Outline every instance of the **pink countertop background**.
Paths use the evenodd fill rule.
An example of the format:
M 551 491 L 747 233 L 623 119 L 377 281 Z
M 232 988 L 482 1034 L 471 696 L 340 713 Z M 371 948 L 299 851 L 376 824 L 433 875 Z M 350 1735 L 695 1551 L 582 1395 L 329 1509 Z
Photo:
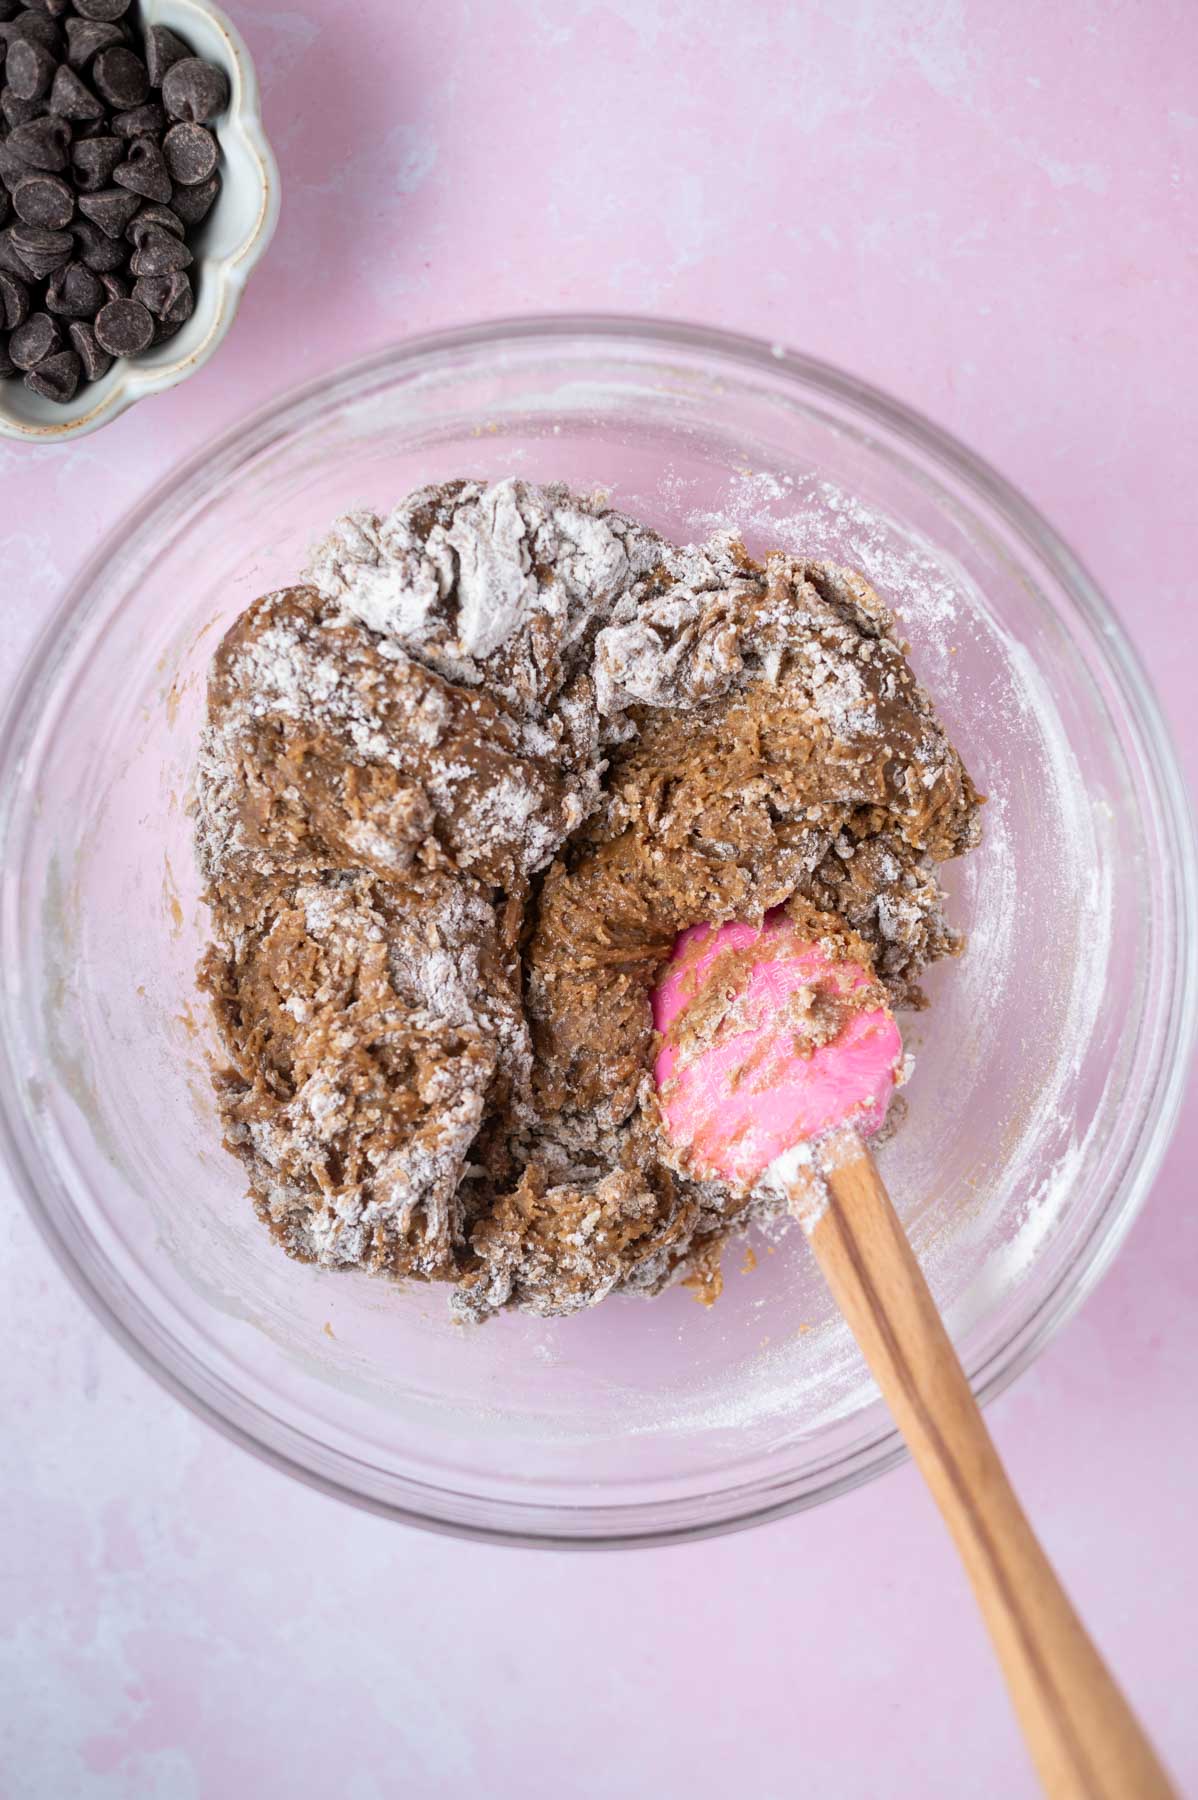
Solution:
M 1194 368 L 1198 11 L 1191 0 L 813 0 L 804 5 L 656 0 L 310 0 L 307 6 L 228 0 L 256 55 L 285 190 L 281 229 L 223 352 L 196 380 L 65 451 L 0 444 L 0 686 L 6 685 L 66 580 L 100 535 L 169 465 L 278 390 L 399 335 L 498 313 L 575 307 L 661 311 L 780 339 L 862 373 L 960 434 L 1028 492 L 1091 564 L 1147 660 L 1198 786 Z M 893 1797 L 1018 1798 L 1036 1791 L 983 1636 L 930 1503 L 908 1467 L 822 1510 L 719 1542 L 597 1558 L 505 1551 L 427 1537 L 351 1511 L 263 1467 L 192 1419 L 106 1339 L 49 1260 L 0 1174 L 3 1478 L 0 1500 L 0 1794 L 8 1800 L 229 1800 L 461 1796 Z M 1154 1193 L 1116 1266 L 1076 1320 L 991 1412 L 991 1423 L 1047 1546 L 1188 1792 L 1198 1793 L 1192 1626 L 1198 1570 L 1198 1445 L 1192 1379 L 1198 1348 L 1198 1086 Z

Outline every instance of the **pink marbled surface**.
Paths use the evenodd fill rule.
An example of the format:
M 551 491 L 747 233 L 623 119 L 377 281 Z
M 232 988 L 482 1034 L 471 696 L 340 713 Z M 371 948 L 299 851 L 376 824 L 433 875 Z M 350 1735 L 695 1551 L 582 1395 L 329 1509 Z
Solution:
M 1195 779 L 1198 752 L 1191 572 L 1195 559 L 1194 269 L 1198 11 L 1189 0 L 818 0 L 799 6 L 658 0 L 311 0 L 307 8 L 231 0 L 258 61 L 286 193 L 280 232 L 222 355 L 197 380 L 67 451 L 0 446 L 0 503 L 6 562 L 0 609 L 0 682 L 7 682 L 66 579 L 101 531 L 173 461 L 278 389 L 400 334 L 500 312 L 577 306 L 657 310 L 781 338 L 864 373 L 954 429 L 1024 487 L 1096 569 L 1151 668 Z M 0 1561 L 0 1792 L 11 1800 L 236 1800 L 261 1794 L 365 1800 L 438 1795 L 776 1797 L 1024 1796 L 1035 1789 L 960 1573 L 910 1468 L 817 1512 L 723 1541 L 594 1559 L 494 1550 L 421 1536 L 338 1506 L 265 1469 L 194 1421 L 109 1343 L 48 1260 L 0 1175 L 5 1344 L 0 1391 L 6 1450 Z M 1188 1792 L 1198 1791 L 1191 1624 L 1198 1569 L 1198 1452 L 1190 1363 L 1198 1348 L 1195 1087 L 1188 1113 L 1147 1209 L 1097 1295 L 990 1417 L 1034 1520 Z

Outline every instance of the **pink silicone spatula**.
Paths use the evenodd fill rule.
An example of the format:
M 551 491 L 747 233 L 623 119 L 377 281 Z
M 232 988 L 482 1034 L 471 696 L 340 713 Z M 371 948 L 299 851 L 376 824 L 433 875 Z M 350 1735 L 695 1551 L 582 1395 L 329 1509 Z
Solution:
M 801 936 L 784 914 L 774 913 L 761 925 L 697 926 L 682 934 L 654 998 L 654 1021 L 663 1036 L 655 1070 L 666 1128 L 694 1172 L 783 1193 L 804 1227 L 817 1261 L 954 1539 L 990 1634 L 1044 1789 L 1062 1800 L 1160 1800 L 1175 1793 L 1147 1738 L 1074 1610 L 1019 1504 L 865 1139 L 882 1124 L 903 1061 L 900 1034 L 887 1007 L 866 1001 L 867 973 Z M 837 1033 L 825 1043 L 796 1027 L 821 991 L 840 1005 Z

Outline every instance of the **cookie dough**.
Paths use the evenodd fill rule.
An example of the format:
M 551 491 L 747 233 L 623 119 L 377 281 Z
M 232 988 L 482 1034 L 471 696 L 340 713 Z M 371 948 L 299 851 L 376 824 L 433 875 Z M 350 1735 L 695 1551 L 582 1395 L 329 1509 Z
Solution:
M 895 1005 L 920 1005 L 919 972 L 962 944 L 944 917 L 935 866 L 977 844 L 980 798 L 904 657 L 888 610 L 858 574 L 783 554 L 755 563 L 733 537 L 680 549 L 598 499 L 512 481 L 450 483 L 415 493 L 386 515 L 349 515 L 315 551 L 304 583 L 259 599 L 236 621 L 214 657 L 196 780 L 196 838 L 214 929 L 202 968 L 225 1058 L 216 1078 L 229 1147 L 246 1164 L 256 1209 L 286 1250 L 300 1258 L 452 1283 L 454 1307 L 481 1316 L 513 1304 L 545 1315 L 573 1312 L 619 1290 L 655 1293 L 679 1275 L 711 1278 L 721 1241 L 768 1203 L 684 1173 L 658 1129 L 649 992 L 680 928 L 791 907 L 816 931 L 851 941 Z

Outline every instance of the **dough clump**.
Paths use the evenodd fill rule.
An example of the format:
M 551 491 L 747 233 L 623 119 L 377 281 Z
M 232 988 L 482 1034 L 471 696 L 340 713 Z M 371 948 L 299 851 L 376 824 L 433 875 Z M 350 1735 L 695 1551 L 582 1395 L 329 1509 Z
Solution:
M 920 971 L 962 945 L 944 917 L 936 866 L 978 843 L 980 798 L 906 660 L 887 608 L 857 573 L 779 553 L 756 564 L 732 536 L 680 549 L 599 499 L 510 480 L 452 482 L 412 494 L 387 515 L 347 515 L 316 549 L 302 584 L 261 597 L 238 618 L 214 656 L 196 778 L 196 838 L 214 936 L 201 967 L 224 1053 L 216 1078 L 228 1146 L 245 1164 L 256 1209 L 286 1251 L 302 1259 L 452 1283 L 455 1308 L 480 1317 L 512 1304 L 545 1315 L 570 1313 L 619 1290 L 653 1294 L 678 1277 L 710 1280 L 722 1241 L 770 1203 L 685 1174 L 658 1129 L 649 992 L 680 928 L 789 908 L 810 933 L 871 968 L 892 1005 L 921 1005 Z

